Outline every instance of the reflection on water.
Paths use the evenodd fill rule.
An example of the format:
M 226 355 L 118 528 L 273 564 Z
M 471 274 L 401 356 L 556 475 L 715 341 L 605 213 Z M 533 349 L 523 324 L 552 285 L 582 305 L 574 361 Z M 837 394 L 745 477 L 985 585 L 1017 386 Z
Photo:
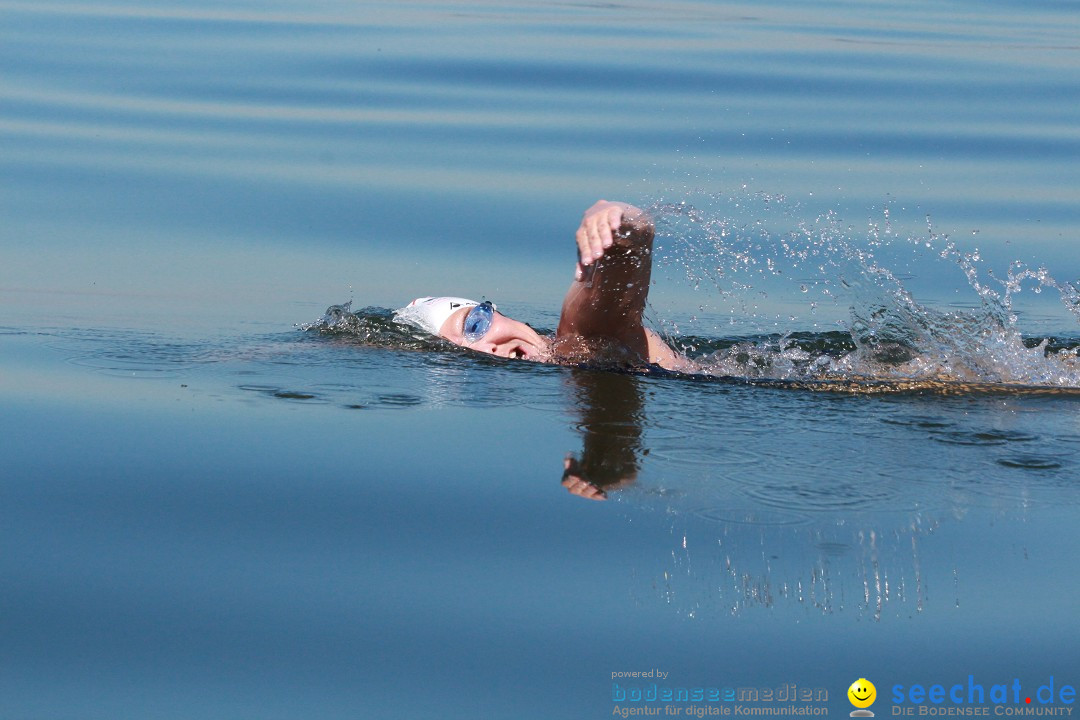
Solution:
M 881 620 L 884 613 L 900 616 L 923 611 L 928 598 L 920 566 L 920 546 L 934 529 L 914 519 L 909 526 L 893 528 L 818 525 L 795 532 L 739 525 L 722 525 L 713 544 L 711 534 L 685 535 L 673 551 L 670 566 L 664 569 L 659 583 L 664 601 L 691 618 L 703 612 L 741 613 L 756 607 L 771 608 L 779 603 L 793 603 L 827 614 L 845 612 Z
M 134 614 L 146 635 L 93 644 L 97 665 L 125 679 L 147 643 L 167 648 L 156 672 L 190 679 L 248 637 L 289 651 L 289 674 L 313 637 L 326 638 L 335 655 L 301 663 L 318 674 L 348 664 L 379 668 L 394 663 L 378 680 L 399 693 L 402 672 L 436 673 L 409 653 L 440 659 L 448 637 L 481 651 L 455 657 L 476 669 L 493 652 L 523 657 L 521 673 L 540 659 L 563 672 L 567 646 L 587 657 L 599 637 L 658 655 L 678 637 L 676 669 L 706 665 L 719 643 L 748 644 L 775 636 L 775 643 L 724 665 L 726 675 L 759 657 L 765 664 L 851 653 L 847 638 L 870 627 L 896 655 L 891 672 L 898 673 L 920 653 L 919 639 L 943 626 L 969 644 L 1002 616 L 1015 624 L 1037 613 L 1064 627 L 1071 621 L 1074 578 L 1060 575 L 1076 542 L 1080 407 L 1068 398 L 1042 395 L 834 394 L 653 374 L 634 375 L 493 359 L 449 347 L 393 349 L 334 332 L 297 332 L 186 342 L 143 332 L 39 331 L 4 333 L 5 382 L 30 388 L 25 405 L 36 424 L 18 436 L 18 447 L 48 447 L 21 458 L 9 531 L 24 548 L 45 545 L 31 566 L 10 553 L 21 590 L 14 603 L 30 629 L 15 636 L 23 654 L 38 652 L 39 677 L 54 683 L 55 656 L 82 663 L 86 633 L 115 636 Z M 607 502 L 585 502 L 561 488 L 567 452 Z M 264 690 L 267 669 L 246 655 L 245 691 Z M 86 403 L 98 379 L 113 402 Z M 573 702 L 587 704 L 597 691 L 593 686 L 577 690 Z M 222 627 L 223 641 L 188 629 Z M 687 662 L 695 641 L 708 647 Z M 580 610 L 584 597 L 604 611 Z M 193 651 L 187 637 L 205 638 Z
M 770 416 L 779 410 L 761 390 L 728 388 L 728 398 L 718 392 L 680 394 L 669 379 L 658 389 L 648 376 L 571 369 L 564 382 L 565 401 L 581 439 L 580 457 L 569 462 L 561 480 L 572 493 L 591 499 L 618 499 L 630 519 L 642 512 L 666 519 L 668 540 L 631 563 L 639 602 L 654 597 L 689 618 L 788 605 L 826 614 L 845 613 L 876 620 L 961 606 L 964 592 L 980 592 L 978 587 L 960 585 L 968 569 L 991 566 L 1001 559 L 986 549 L 940 563 L 953 541 L 939 538 L 943 525 L 987 522 L 1000 528 L 1020 521 L 1032 505 L 1055 503 L 1078 504 L 1070 474 L 1056 472 L 1077 462 L 1075 430 L 1069 426 L 1065 437 L 1039 432 L 1039 396 L 1024 397 L 1014 408 L 1030 421 L 1015 428 L 972 426 L 970 414 L 981 402 L 976 395 L 953 405 L 923 407 L 917 397 L 899 397 L 879 408 L 851 407 L 833 420 L 863 439 L 852 444 L 827 435 L 822 446 L 796 419 Z M 968 447 L 978 454 L 928 453 L 929 443 Z M 896 447 L 920 443 L 921 462 L 908 463 Z M 742 400 L 752 403 L 751 427 L 738 424 Z M 985 471 L 987 461 L 1018 471 L 1011 474 Z M 927 545 L 935 560 L 923 563 Z M 829 414 L 816 406 L 811 417 Z M 1000 455 L 988 454 L 994 448 L 1008 449 Z M 1076 411 L 1071 402 L 1058 410 Z M 736 395 L 758 392 L 757 398 Z
M 643 398 L 636 378 L 625 374 L 582 369 L 570 371 L 566 379 L 568 405 L 577 417 L 575 426 L 583 437 L 580 457 L 568 457 L 562 483 L 573 493 L 594 498 L 593 488 L 600 492 L 602 497 L 609 491 L 629 485 L 636 481 L 642 456 Z
M 774 503 L 784 509 L 741 509 L 727 505 L 696 509 L 671 525 L 675 543 L 661 576 L 651 578 L 664 601 L 690 616 L 720 607 L 733 614 L 755 606 L 770 608 L 779 602 L 792 601 L 828 613 L 853 610 L 879 619 L 888 604 L 911 602 L 920 612 L 926 599 L 919 567 L 919 538 L 937 527 L 916 514 L 900 529 L 887 529 L 878 524 L 850 523 L 821 512 L 891 500 L 844 488 L 819 492 L 812 503 L 795 487 L 774 488 Z M 649 420 L 639 377 L 616 373 L 581 370 L 570 372 L 565 383 L 568 407 L 574 410 L 582 440 L 581 460 L 572 460 L 563 476 L 563 485 L 575 494 L 596 500 L 619 488 L 627 491 L 625 502 L 635 505 L 643 500 L 653 511 L 675 516 L 699 499 L 685 489 L 630 489 L 649 453 L 642 431 Z M 711 462 L 708 454 L 693 453 L 703 465 Z M 678 455 L 658 448 L 657 455 L 669 458 Z M 682 432 L 694 435 L 695 428 L 687 425 Z M 695 516 L 710 522 L 694 523 Z M 748 487 L 750 495 L 761 495 Z

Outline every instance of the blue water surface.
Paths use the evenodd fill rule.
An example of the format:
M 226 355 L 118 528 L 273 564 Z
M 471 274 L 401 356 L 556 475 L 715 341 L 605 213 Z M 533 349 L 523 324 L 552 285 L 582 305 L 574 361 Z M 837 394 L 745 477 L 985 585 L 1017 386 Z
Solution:
M 828 715 L 848 714 L 847 686 L 860 677 L 878 684 L 877 715 L 894 713 L 893 686 L 967 683 L 1080 684 L 1077 564 L 1079 405 L 1066 386 L 887 393 L 814 391 L 721 378 L 634 375 L 490 360 L 420 340 L 395 344 L 297 328 L 346 300 L 384 312 L 431 292 L 491 297 L 506 311 L 550 331 L 574 266 L 573 232 L 584 209 L 601 196 L 656 207 L 661 224 L 651 320 L 696 345 L 798 331 L 832 343 L 874 292 L 834 293 L 853 278 L 837 264 L 796 263 L 780 242 L 798 236 L 817 247 L 867 249 L 925 308 L 980 308 L 967 267 L 999 297 L 1012 260 L 1047 269 L 1057 286 L 1026 280 L 1011 296 L 1017 333 L 1074 347 L 1079 329 L 1064 286 L 1080 276 L 1074 245 L 1080 223 L 1080 17 L 1071 3 L 987 2 L 493 2 L 0 2 L 0 434 L 2 438 L 0 716 L 18 718 L 611 718 L 614 673 L 663 669 L 673 687 L 825 688 Z M 571 496 L 560 484 L 568 453 L 606 483 L 606 503 Z M 736 233 L 731 243 L 686 218 L 703 218 Z

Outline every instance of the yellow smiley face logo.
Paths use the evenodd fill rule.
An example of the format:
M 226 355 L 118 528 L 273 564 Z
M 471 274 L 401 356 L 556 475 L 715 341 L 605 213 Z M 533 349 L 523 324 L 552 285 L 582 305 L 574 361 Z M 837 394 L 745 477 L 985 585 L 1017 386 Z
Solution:
M 874 685 L 864 678 L 860 678 L 849 687 L 848 692 L 848 697 L 853 706 L 857 708 L 866 708 L 873 704 L 876 698 L 876 689 Z

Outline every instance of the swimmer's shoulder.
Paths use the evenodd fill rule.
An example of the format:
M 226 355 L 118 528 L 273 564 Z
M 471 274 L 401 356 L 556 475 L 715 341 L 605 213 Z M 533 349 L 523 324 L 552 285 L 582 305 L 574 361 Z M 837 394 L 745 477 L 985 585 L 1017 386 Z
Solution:
M 651 330 L 645 329 L 648 342 L 649 358 L 643 357 L 615 339 L 603 337 L 587 337 L 576 334 L 566 334 L 555 337 L 551 343 L 550 361 L 557 364 L 604 366 L 623 368 L 645 369 L 650 365 L 677 372 L 690 372 L 695 365 L 689 359 L 673 350 L 658 334 Z

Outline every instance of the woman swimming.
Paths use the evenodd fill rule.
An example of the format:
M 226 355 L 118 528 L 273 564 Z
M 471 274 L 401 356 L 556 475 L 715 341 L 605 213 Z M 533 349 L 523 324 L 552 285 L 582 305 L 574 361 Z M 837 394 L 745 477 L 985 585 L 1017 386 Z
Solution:
M 501 357 L 563 363 L 579 363 L 599 360 L 634 365 L 651 364 L 672 370 L 685 369 L 690 362 L 670 348 L 655 332 L 643 326 L 643 315 L 650 286 L 654 229 L 652 218 L 641 209 L 625 203 L 600 200 L 586 210 L 575 236 L 578 254 L 574 280 L 565 296 L 555 337 L 543 337 L 528 325 L 499 313 L 493 304 L 456 297 L 422 297 L 395 312 L 395 320 L 415 326 L 466 348 Z

